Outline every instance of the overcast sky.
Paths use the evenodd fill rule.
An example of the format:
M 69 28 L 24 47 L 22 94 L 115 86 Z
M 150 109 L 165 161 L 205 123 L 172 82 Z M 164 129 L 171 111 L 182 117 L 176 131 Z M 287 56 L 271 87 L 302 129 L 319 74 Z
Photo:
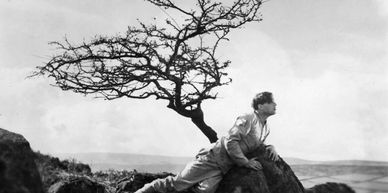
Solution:
M 282 156 L 314 160 L 364 159 L 388 161 L 388 52 L 388 2 L 383 0 L 269 0 L 262 7 L 263 22 L 249 25 L 232 33 L 229 42 L 222 44 L 219 57 L 223 60 L 230 59 L 232 63 L 228 71 L 234 82 L 217 90 L 221 98 L 203 103 L 207 123 L 222 136 L 232 126 L 237 116 L 251 111 L 250 102 L 254 94 L 261 91 L 273 91 L 277 105 L 277 115 L 269 118 L 271 133 L 267 142 L 274 145 Z M 61 90 L 51 86 L 52 80 L 43 77 L 31 79 L 26 79 L 36 66 L 45 64 L 56 50 L 47 43 L 51 41 L 62 41 L 65 36 L 72 42 L 87 40 L 96 35 L 112 35 L 124 33 L 128 25 L 136 25 L 136 17 L 149 22 L 153 17 L 162 18 L 167 16 L 164 12 L 141 0 L 82 0 L 51 1 L 47 0 L 5 0 L 0 2 L 0 127 L 24 135 L 29 141 L 33 149 L 49 154 L 87 152 L 114 152 L 185 156 L 192 156 L 202 147 L 208 145 L 208 141 L 189 119 L 180 116 L 166 107 L 165 101 L 124 99 L 108 101 Z

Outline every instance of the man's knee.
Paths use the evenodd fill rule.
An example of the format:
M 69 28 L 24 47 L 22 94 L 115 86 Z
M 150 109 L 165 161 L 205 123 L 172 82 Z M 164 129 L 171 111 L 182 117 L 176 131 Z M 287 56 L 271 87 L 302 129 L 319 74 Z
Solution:
M 157 192 L 152 185 L 153 184 L 145 184 L 142 188 L 138 189 L 135 193 L 157 193 Z
M 198 184 L 192 188 L 193 191 L 197 193 L 213 193 L 217 190 L 219 183 L 222 179 L 222 176 L 217 176 L 210 178 L 203 181 Z

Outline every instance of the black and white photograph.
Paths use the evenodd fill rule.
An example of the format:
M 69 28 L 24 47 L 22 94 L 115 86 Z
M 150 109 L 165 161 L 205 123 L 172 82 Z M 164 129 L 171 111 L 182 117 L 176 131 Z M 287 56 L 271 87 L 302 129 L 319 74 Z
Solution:
M 0 0 L 0 193 L 276 193 L 388 193 L 388 0 L 121 0 Z

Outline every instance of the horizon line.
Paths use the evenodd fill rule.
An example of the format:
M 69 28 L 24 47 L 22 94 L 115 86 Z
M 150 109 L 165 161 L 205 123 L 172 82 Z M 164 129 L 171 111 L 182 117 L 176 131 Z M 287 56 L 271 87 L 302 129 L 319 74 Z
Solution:
M 182 158 L 194 158 L 195 156 L 196 155 L 190 156 L 182 156 L 168 155 L 154 154 L 140 153 L 120 152 L 97 152 L 91 151 L 93 152 L 63 152 L 47 153 L 48 155 L 59 154 L 128 154 L 132 155 L 149 156 L 171 157 Z M 297 157 L 289 156 L 282 156 L 282 158 L 295 159 L 297 159 L 310 162 L 330 162 L 349 161 L 368 162 L 375 162 L 384 163 L 388 164 L 388 160 L 377 160 L 357 159 L 335 159 L 329 160 L 331 159 L 325 160 L 320 160 L 306 159 Z

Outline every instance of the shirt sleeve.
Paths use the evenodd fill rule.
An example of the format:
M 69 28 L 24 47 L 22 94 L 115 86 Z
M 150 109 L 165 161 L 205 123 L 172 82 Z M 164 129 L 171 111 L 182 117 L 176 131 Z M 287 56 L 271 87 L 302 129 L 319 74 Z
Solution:
M 240 147 L 239 143 L 242 137 L 247 135 L 250 124 L 248 120 L 246 118 L 240 117 L 238 117 L 234 125 L 230 130 L 227 137 L 226 138 L 226 149 L 229 155 L 233 162 L 237 164 L 238 166 L 242 166 L 247 165 L 249 161 L 243 153 Z

